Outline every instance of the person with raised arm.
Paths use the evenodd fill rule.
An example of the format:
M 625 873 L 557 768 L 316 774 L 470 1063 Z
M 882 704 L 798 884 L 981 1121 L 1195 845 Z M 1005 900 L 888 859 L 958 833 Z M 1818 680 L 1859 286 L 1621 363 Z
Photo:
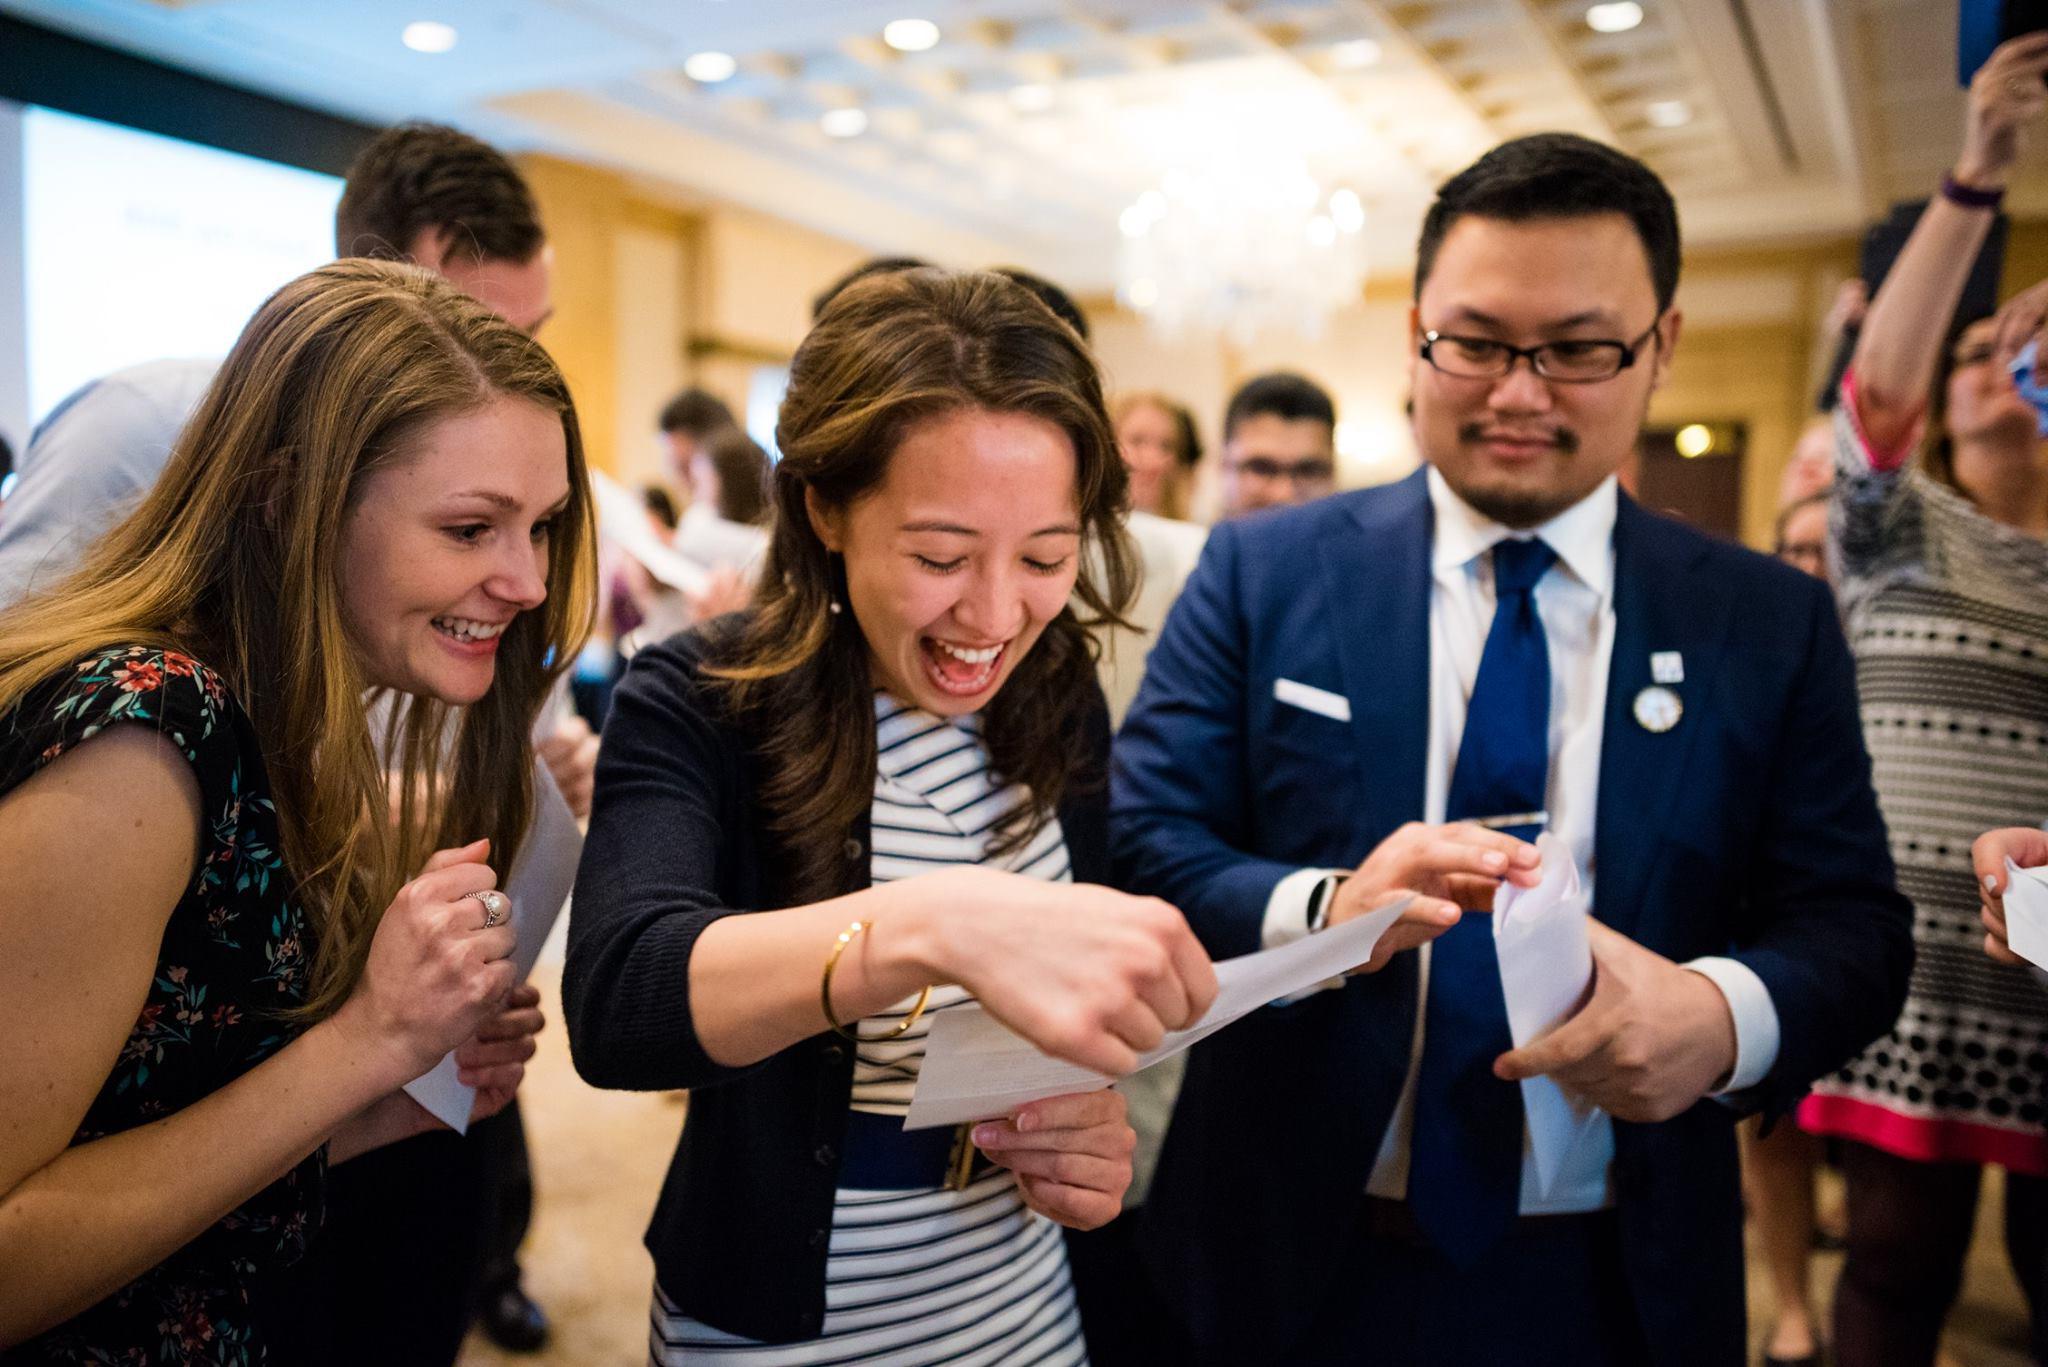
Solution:
M 1999 321 L 1955 315 L 2027 130 L 2048 107 L 2048 33 L 2004 43 L 1973 79 L 1960 151 L 1869 306 L 1837 407 L 1829 556 L 1856 665 L 1863 727 L 1902 892 L 1914 903 L 1915 966 L 1907 999 L 1892 1029 L 1819 1083 L 1798 1114 L 1803 1128 L 1839 1141 L 1848 1211 L 1847 1255 L 1833 1310 L 1834 1354 L 1844 1366 L 1929 1362 L 1962 1279 L 1985 1164 L 2005 1169 L 2007 1248 L 2031 1312 L 2034 1355 L 2048 1355 L 2048 1115 L 2039 1062 L 2048 1047 L 2048 995 L 2029 972 L 1985 956 L 1970 844 L 1984 830 L 2048 818 L 2048 707 L 2037 664 L 2048 652 L 2048 446 L 1998 352 Z

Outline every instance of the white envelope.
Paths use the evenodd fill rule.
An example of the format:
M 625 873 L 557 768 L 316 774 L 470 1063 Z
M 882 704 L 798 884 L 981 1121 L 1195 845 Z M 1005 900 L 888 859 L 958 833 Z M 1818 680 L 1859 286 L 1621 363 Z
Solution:
M 1520 1049 L 1571 1017 L 1582 1005 L 1593 971 L 1587 925 L 1591 901 L 1582 889 L 1574 859 L 1565 841 L 1546 831 L 1536 842 L 1542 857 L 1542 877 L 1537 887 L 1525 889 L 1504 882 L 1497 891 L 1492 924 L 1510 1028 L 1515 1046 Z M 1541 1196 L 1547 1197 L 1571 1153 L 1595 1128 L 1600 1112 L 1589 1103 L 1571 1096 L 1549 1077 L 1534 1077 L 1520 1083 Z
M 2021 868 L 2008 858 L 2006 862 L 2007 889 L 2002 898 L 2006 919 L 2009 945 L 2014 952 L 2038 967 L 2048 968 L 2048 868 Z

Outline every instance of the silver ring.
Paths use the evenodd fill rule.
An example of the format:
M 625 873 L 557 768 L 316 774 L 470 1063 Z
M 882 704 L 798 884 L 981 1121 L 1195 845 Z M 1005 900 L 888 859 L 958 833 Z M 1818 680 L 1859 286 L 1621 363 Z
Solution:
M 482 903 L 486 913 L 483 928 L 490 929 L 504 923 L 507 901 L 503 894 L 493 890 L 482 890 L 463 894 L 464 898 L 477 900 Z

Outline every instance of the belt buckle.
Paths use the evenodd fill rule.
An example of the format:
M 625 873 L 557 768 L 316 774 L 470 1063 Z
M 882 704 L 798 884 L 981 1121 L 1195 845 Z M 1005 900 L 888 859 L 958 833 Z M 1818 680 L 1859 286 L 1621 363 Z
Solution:
M 976 1149 L 971 1139 L 972 1123 L 957 1126 L 948 1160 L 944 1189 L 953 1192 L 964 1191 L 970 1182 L 975 1161 Z

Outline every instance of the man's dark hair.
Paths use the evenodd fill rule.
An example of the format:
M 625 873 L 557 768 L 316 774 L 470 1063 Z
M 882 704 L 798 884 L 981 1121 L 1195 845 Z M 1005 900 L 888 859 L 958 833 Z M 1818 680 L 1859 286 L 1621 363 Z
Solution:
M 1068 324 L 1086 342 L 1090 337 L 1090 329 L 1087 319 L 1070 295 L 1061 287 L 1049 280 L 1018 267 L 994 267 L 994 273 L 1009 279 L 1030 291 L 1049 307 L 1055 315 Z
M 1571 133 L 1543 133 L 1516 139 L 1494 148 L 1442 186 L 1424 221 L 1417 249 L 1415 292 L 1418 298 L 1446 234 L 1457 219 L 1472 216 L 1515 222 L 1619 213 L 1630 219 L 1647 253 L 1660 314 L 1671 306 L 1680 271 L 1680 233 L 1676 205 L 1662 181 L 1645 164 L 1615 149 Z
M 700 441 L 720 431 L 737 426 L 733 413 L 724 402 L 703 389 L 692 387 L 681 391 L 667 402 L 659 416 L 659 431 L 671 434 L 680 432 Z
M 873 258 L 860 264 L 840 277 L 814 298 L 811 308 L 813 322 L 821 317 L 831 302 L 847 288 L 857 282 L 875 276 L 928 267 L 929 262 L 906 256 L 890 256 Z
M 422 231 L 445 228 L 450 234 L 448 255 L 457 260 L 527 262 L 542 248 L 545 237 L 530 189 L 508 159 L 490 145 L 447 126 L 415 122 L 396 125 L 377 136 L 353 161 L 336 212 L 336 250 L 339 257 L 403 258 Z
M 4 479 L 14 471 L 14 451 L 4 435 L 0 435 L 0 481 Z
M 1239 423 L 1254 416 L 1271 415 L 1286 420 L 1315 420 L 1328 425 L 1334 433 L 1336 413 L 1333 401 L 1323 389 L 1302 375 L 1289 372 L 1276 372 L 1256 377 L 1242 385 L 1230 399 L 1224 420 L 1223 441 L 1230 442 Z
M 680 517 L 674 496 L 663 486 L 656 484 L 648 484 L 641 487 L 643 505 L 649 513 L 657 519 L 666 530 L 673 532 L 678 528 Z

